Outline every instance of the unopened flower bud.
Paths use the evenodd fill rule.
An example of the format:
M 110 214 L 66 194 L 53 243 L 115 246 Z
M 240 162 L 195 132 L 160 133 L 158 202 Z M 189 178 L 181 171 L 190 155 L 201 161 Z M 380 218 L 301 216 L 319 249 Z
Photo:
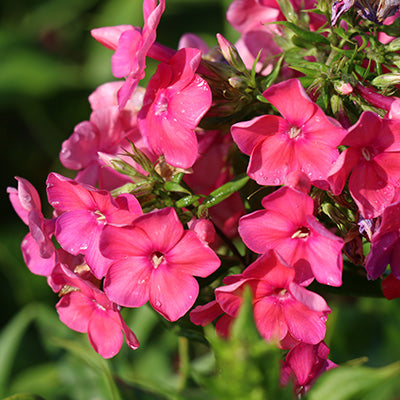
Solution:
M 239 71 L 244 73 L 247 69 L 237 50 L 233 44 L 232 44 L 220 34 L 217 34 L 216 36 L 222 54 L 226 61 L 233 67 Z
M 230 78 L 229 77 L 228 81 L 230 85 L 231 86 L 236 89 L 244 89 L 248 86 L 246 80 L 242 78 L 237 76 L 234 76 Z
M 349 82 L 346 82 L 342 80 L 336 80 L 338 81 L 334 81 L 334 88 L 337 93 L 343 95 L 348 95 L 353 92 L 353 88 Z

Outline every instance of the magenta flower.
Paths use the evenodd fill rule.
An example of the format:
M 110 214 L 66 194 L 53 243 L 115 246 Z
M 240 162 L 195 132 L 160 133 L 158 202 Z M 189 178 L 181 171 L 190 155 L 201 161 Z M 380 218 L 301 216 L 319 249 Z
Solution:
M 139 343 L 135 335 L 126 324 L 121 317 L 118 306 L 110 301 L 104 293 L 90 282 L 82 279 L 67 268 L 61 264 L 58 264 L 53 272 L 52 276 L 54 283 L 67 285 L 70 287 L 68 293 L 62 296 L 56 307 L 58 313 L 61 321 L 71 329 L 83 333 L 87 333 L 90 344 L 93 346 L 94 350 L 104 358 L 110 358 L 116 355 L 119 351 L 122 345 L 124 332 L 127 344 L 132 349 L 138 349 Z
M 361 116 L 358 122 L 350 128 L 348 133 L 341 144 L 349 147 L 341 153 L 337 161 L 330 171 L 328 180 L 335 195 L 340 194 L 349 175 L 349 190 L 361 213 L 364 218 L 374 218 L 382 214 L 385 208 L 394 201 L 397 190 L 400 186 L 400 121 L 386 119 L 382 119 L 376 114 L 366 110 Z
M 11 202 L 15 211 L 25 224 L 29 226 L 30 231 L 24 238 L 21 244 L 21 248 L 24 260 L 27 266 L 31 272 L 38 275 L 47 276 L 51 273 L 56 263 L 56 251 L 51 239 L 55 230 L 54 220 L 44 219 L 41 209 L 40 197 L 32 184 L 24 178 L 17 177 L 18 185 L 18 189 L 9 187 L 7 190 Z
M 111 300 L 121 305 L 129 307 L 140 307 L 148 301 L 154 309 L 170 321 L 175 321 L 185 314 L 193 304 L 197 297 L 199 289 L 198 283 L 193 276 L 206 277 L 216 270 L 220 264 L 220 260 L 212 250 L 198 238 L 195 232 L 184 230 L 174 209 L 166 208 L 151 212 L 136 219 L 131 226 L 124 227 L 106 226 L 103 232 L 100 245 L 103 253 L 106 257 L 116 260 L 111 266 L 105 278 L 104 287 L 105 292 Z
M 264 97 L 276 107 L 283 117 L 272 115 L 259 116 L 249 121 L 238 123 L 232 126 L 231 131 L 233 138 L 243 153 L 250 155 L 250 160 L 247 171 L 248 175 L 262 185 L 271 185 L 276 186 L 284 184 L 286 176 L 293 171 L 302 171 L 308 176 L 314 185 L 323 189 L 327 189 L 328 185 L 326 181 L 330 168 L 339 156 L 337 149 L 346 132 L 335 120 L 326 116 L 320 108 L 310 100 L 300 83 L 297 79 L 291 79 L 272 86 L 263 93 Z
M 47 193 L 49 202 L 61 215 L 56 219 L 55 235 L 62 248 L 73 255 L 84 254 L 87 263 L 95 276 L 99 279 L 103 277 L 112 261 L 102 255 L 99 248 L 100 235 L 105 225 L 110 224 L 121 226 L 130 224 L 135 218 L 142 214 L 141 208 L 135 197 L 129 194 L 120 195 L 116 199 L 112 198 L 109 192 L 89 187 L 84 187 L 75 181 L 52 172 L 47 179 Z
M 145 75 L 144 71 L 146 66 L 146 57 L 156 38 L 156 32 L 161 16 L 165 9 L 165 0 L 144 0 L 143 7 L 144 27 L 142 29 L 127 25 L 122 25 L 114 27 L 107 27 L 95 29 L 91 31 L 93 37 L 105 46 L 115 50 L 115 52 L 112 57 L 112 71 L 115 77 L 120 78 L 126 77 L 126 81 L 118 93 L 118 101 L 121 108 L 123 108 L 133 92 L 138 83 Z
M 300 343 L 290 350 L 282 367 L 281 372 L 281 382 L 283 385 L 287 385 L 292 377 L 294 377 L 294 389 L 297 395 L 302 395 L 307 392 L 319 376 L 324 372 L 338 366 L 327 358 L 330 351 L 325 343 L 322 342 L 314 345 L 304 343 Z
M 340 286 L 342 282 L 342 270 L 343 264 L 341 250 L 344 244 L 344 240 L 336 236 L 317 221 L 313 214 L 314 206 L 312 198 L 304 193 L 287 187 L 283 187 L 263 199 L 262 204 L 265 210 L 256 211 L 241 218 L 239 222 L 239 233 L 246 245 L 255 252 L 260 254 L 264 253 L 269 249 L 275 249 L 296 271 L 296 282 L 307 285 L 315 278 L 319 282 L 327 285 Z
M 207 83 L 195 73 L 201 59 L 201 51 L 196 49 L 183 48 L 172 57 L 169 63 L 161 63 L 158 67 L 157 71 L 148 84 L 142 109 L 138 115 L 138 123 L 142 134 L 146 137 L 150 147 L 156 155 L 164 155 L 167 163 L 173 166 L 181 168 L 190 168 L 194 163 L 198 155 L 198 143 L 194 130 L 211 105 L 211 91 Z

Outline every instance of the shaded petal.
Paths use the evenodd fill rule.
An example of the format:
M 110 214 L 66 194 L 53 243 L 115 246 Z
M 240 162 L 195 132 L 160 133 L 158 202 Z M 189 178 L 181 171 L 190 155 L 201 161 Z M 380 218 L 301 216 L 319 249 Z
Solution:
M 348 131 L 348 133 L 341 143 L 342 145 L 354 147 L 364 147 L 372 144 L 376 139 L 380 133 L 381 126 L 382 120 L 376 113 L 369 111 L 364 111 L 361 115 L 359 119 Z
M 123 32 L 128 30 L 132 30 L 135 28 L 131 25 L 120 25 L 116 26 L 104 27 L 93 29 L 91 30 L 91 34 L 93 38 L 106 47 L 113 50 L 116 50 L 118 43 L 120 37 Z
M 214 300 L 204 305 L 198 306 L 190 312 L 190 319 L 193 324 L 197 325 L 206 326 L 214 320 L 223 313 L 223 311 L 220 306 L 216 300 Z

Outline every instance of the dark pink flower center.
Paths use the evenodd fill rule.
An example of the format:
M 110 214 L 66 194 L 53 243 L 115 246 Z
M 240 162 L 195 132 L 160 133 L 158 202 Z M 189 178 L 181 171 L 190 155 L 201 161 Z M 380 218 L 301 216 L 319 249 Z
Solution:
M 163 262 L 164 258 L 164 255 L 160 252 L 157 251 L 153 253 L 151 258 L 152 260 L 153 265 L 155 269 L 157 269 L 159 265 Z
M 291 126 L 287 133 L 290 139 L 294 139 L 298 137 L 301 133 L 301 128 L 300 128 L 296 126 Z
M 300 227 L 292 236 L 291 238 L 295 238 L 304 239 L 309 237 L 311 232 L 310 233 L 310 229 L 306 227 Z

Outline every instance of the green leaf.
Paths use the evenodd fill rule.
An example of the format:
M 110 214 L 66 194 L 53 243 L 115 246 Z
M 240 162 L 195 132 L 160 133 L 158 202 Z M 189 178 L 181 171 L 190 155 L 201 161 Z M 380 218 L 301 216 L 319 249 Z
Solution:
M 16 394 L 9 397 L 2 399 L 5 400 L 46 400 L 42 397 L 34 394 L 21 393 L 23 394 Z
M 103 377 L 108 390 L 108 398 L 111 400 L 121 400 L 121 398 L 117 387 L 115 383 L 110 369 L 108 364 L 106 360 L 96 353 L 90 346 L 86 346 L 79 342 L 65 339 L 58 338 L 54 338 L 53 343 L 58 346 L 63 348 L 84 361 L 94 370 L 100 373 Z
M 351 367 L 343 366 L 329 371 L 323 374 L 318 380 L 307 396 L 307 400 L 367 400 L 373 399 L 376 400 L 389 400 L 394 398 L 381 395 L 383 389 L 389 385 L 394 389 L 400 390 L 400 363 L 395 363 L 382 368 L 356 367 Z M 370 397 L 373 390 L 374 397 Z
M 235 192 L 239 190 L 245 186 L 249 179 L 247 175 L 242 174 L 210 193 L 206 198 L 202 204 L 202 206 L 208 208 L 218 204 L 230 196 Z
M 282 25 L 290 29 L 291 30 L 300 37 L 314 45 L 318 43 L 321 44 L 330 45 L 330 41 L 320 34 L 311 31 L 305 30 L 290 22 L 286 21 L 277 21 L 272 23 Z
M 164 187 L 166 191 L 172 192 L 185 193 L 190 195 L 191 194 L 190 191 L 183 187 L 178 183 L 173 181 L 167 181 L 169 182 L 165 182 Z
M 0 338 L 0 397 L 5 395 L 8 379 L 11 372 L 18 348 L 25 331 L 31 322 L 37 315 L 37 305 L 31 304 L 22 309 L 8 324 L 1 333 Z

